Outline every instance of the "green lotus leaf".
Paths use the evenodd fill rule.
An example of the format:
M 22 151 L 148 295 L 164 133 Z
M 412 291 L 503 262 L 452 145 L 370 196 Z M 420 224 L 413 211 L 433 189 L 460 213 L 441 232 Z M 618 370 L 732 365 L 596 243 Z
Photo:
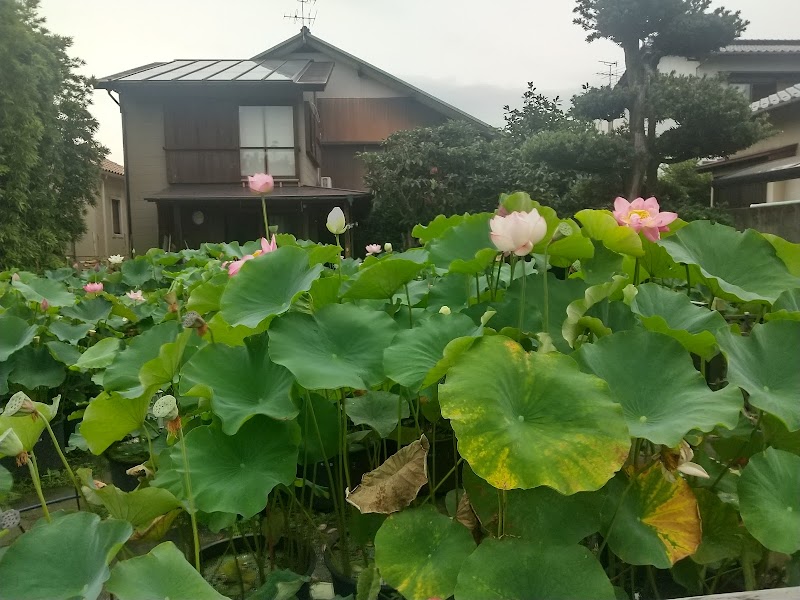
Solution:
M 559 280 L 552 273 L 548 273 L 548 301 L 549 323 L 544 326 L 543 307 L 544 289 L 542 276 L 538 274 L 530 274 L 525 277 L 525 308 L 523 316 L 523 331 L 530 333 L 545 332 L 551 335 L 554 345 L 560 350 L 566 352 L 570 349 L 562 335 L 562 325 L 567 316 L 567 307 L 574 301 L 583 297 L 587 287 L 585 283 L 578 279 Z M 491 305 L 497 312 L 489 325 L 498 331 L 505 327 L 517 328 L 519 324 L 519 314 L 522 297 L 522 281 L 521 276 L 512 282 L 502 302 Z
M 772 245 L 756 231 L 750 229 L 740 232 L 731 227 L 706 221 L 694 221 L 673 235 L 658 242 L 676 262 L 692 265 L 698 276 L 702 276 L 716 296 L 735 301 L 760 301 L 774 302 L 784 290 L 800 286 L 800 278 L 792 275 L 776 253 Z
M 423 243 L 427 243 L 436 238 L 440 237 L 446 230 L 461 224 L 468 215 L 456 215 L 446 216 L 440 214 L 426 226 L 419 224 L 413 228 L 412 233 L 413 237 L 417 238 Z
M 637 286 L 637 293 L 630 306 L 632 311 L 640 317 L 643 324 L 648 330 L 668 335 L 679 341 L 687 351 L 698 355 L 708 360 L 716 354 L 717 348 L 714 332 L 727 328 L 727 324 L 719 312 L 710 310 L 693 304 L 686 295 L 669 290 L 657 284 L 647 283 Z
M 189 310 L 193 310 L 201 314 L 219 310 L 220 300 L 229 278 L 228 273 L 221 273 L 216 275 L 208 281 L 204 281 L 198 285 L 191 291 L 186 307 Z
M 74 345 L 81 340 L 85 338 L 92 326 L 86 323 L 76 324 L 72 324 L 66 320 L 56 320 L 49 324 L 49 331 L 60 340 Z
M 346 412 L 348 416 L 355 425 L 367 425 L 376 431 L 381 438 L 386 438 L 398 426 L 398 418 L 406 418 L 410 415 L 408 403 L 398 395 L 387 392 L 376 391 L 368 392 L 362 396 L 346 398 Z
M 637 330 L 619 332 L 590 344 L 584 344 L 574 356 L 584 372 L 592 373 L 605 380 L 615 398 L 622 406 L 630 435 L 675 448 L 691 429 L 709 432 L 719 424 L 731 430 L 736 426 L 743 401 L 741 393 L 732 385 L 712 393 L 694 366 L 691 358 L 679 342 L 666 335 L 647 331 Z
M 614 275 L 611 281 L 589 287 L 585 291 L 583 297 L 573 301 L 567 306 L 566 311 L 567 318 L 563 322 L 561 329 L 561 337 L 567 341 L 570 347 L 574 347 L 575 342 L 587 327 L 594 329 L 599 338 L 601 333 L 593 328 L 586 314 L 592 307 L 604 300 L 623 296 L 623 289 L 628 285 L 628 277 Z M 602 335 L 608 335 L 611 331 L 601 323 Z
M 50 341 L 45 344 L 53 358 L 67 366 L 73 366 L 81 356 L 80 350 L 74 345 L 57 341 Z M 2 368 L 0 368 L 0 386 L 2 383 Z
M 391 254 L 360 270 L 355 277 L 351 280 L 351 284 L 343 296 L 344 298 L 359 299 L 389 299 L 403 286 L 414 279 L 426 266 L 426 256 L 422 254 L 402 253 L 404 254 Z
M 287 569 L 277 569 L 271 571 L 266 575 L 264 585 L 247 598 L 250 600 L 294 600 L 298 591 L 300 590 L 304 583 L 308 582 L 310 578 L 293 572 Z
M 493 264 L 498 252 L 492 243 L 490 237 L 489 220 L 493 217 L 488 212 L 474 215 L 465 215 L 461 223 L 445 230 L 429 243 L 430 259 L 437 268 L 451 272 L 469 274 L 480 273 L 491 264 Z
M 233 326 L 244 325 L 254 328 L 266 319 L 285 313 L 301 294 L 308 291 L 323 269 L 322 265 L 309 266 L 307 253 L 300 248 L 287 246 L 245 263 L 239 273 L 229 281 L 220 301 L 221 313 L 226 322 Z
M 81 434 L 85 439 L 90 450 L 95 454 L 101 454 L 114 442 L 122 439 L 128 434 L 140 428 L 147 414 L 150 401 L 150 394 L 145 394 L 139 397 L 129 398 L 123 396 L 117 392 L 109 392 L 105 391 L 90 401 L 85 410 L 81 426 Z
M 156 598 L 174 600 L 226 600 L 226 597 L 218 593 L 186 559 L 181 551 L 171 542 L 164 542 L 151 550 L 148 554 L 119 562 L 113 569 L 106 588 L 119 600 L 152 600 Z
M 763 452 L 752 457 L 743 471 L 738 486 L 740 512 L 747 530 L 765 547 L 776 552 L 792 554 L 800 550 L 800 467 L 800 456 L 772 448 L 768 448 Z
M 75 365 L 76 370 L 84 371 L 90 369 L 98 369 L 107 367 L 112 363 L 123 346 L 122 342 L 118 338 L 110 337 L 101 340 L 83 352 Z
M 478 475 L 499 489 L 530 488 L 546 485 L 566 494 L 599 489 L 622 465 L 627 457 L 630 441 L 620 407 L 613 400 L 604 382 L 593 376 L 581 374 L 577 364 L 569 357 L 557 353 L 543 354 L 527 354 L 520 345 L 501 335 L 480 339 L 449 371 L 446 383 L 440 386 L 439 399 L 444 417 L 449 418 L 458 439 L 459 451 Z
M 25 281 L 13 281 L 12 286 L 20 292 L 27 301 L 39 303 L 46 299 L 50 306 L 59 307 L 72 306 L 75 302 L 75 295 L 69 292 L 64 284 L 55 280 L 39 278 L 32 278 Z
M 302 386 L 308 389 L 332 389 L 342 387 L 365 389 L 378 384 L 384 379 L 382 350 L 391 344 L 398 327 L 385 312 L 369 310 L 350 304 L 326 305 L 313 315 L 294 313 L 285 315 L 273 322 L 270 328 L 270 355 L 273 361 L 288 368 Z
M 161 346 L 175 340 L 180 330 L 179 326 L 173 322 L 166 322 L 155 326 L 132 339 L 128 345 L 104 371 L 102 382 L 106 392 L 117 391 L 129 397 L 138 397 L 142 395 L 144 390 L 139 378 L 139 372 L 145 363 L 158 357 Z
M 218 312 L 207 322 L 210 330 L 214 337 L 215 342 L 232 346 L 240 346 L 244 344 L 245 338 L 262 333 L 267 330 L 270 324 L 270 320 L 266 319 L 255 328 L 244 325 L 240 325 L 233 327 L 224 320 L 221 313 Z
M 612 586 L 602 567 L 587 548 L 578 545 L 568 546 L 541 545 L 529 541 L 509 537 L 502 539 L 486 539 L 464 562 L 458 575 L 455 596 L 459 600 L 495 600 L 541 598 L 552 600 L 574 600 L 578 598 L 590 598 L 594 600 L 615 600 L 615 595 Z
M 739 514 L 735 506 L 725 503 L 713 492 L 703 489 L 695 489 L 694 491 L 698 504 L 702 526 L 702 540 L 697 550 L 691 557 L 696 563 L 705 565 L 739 557 L 742 551 L 744 532 L 739 522 Z
M 199 426 L 186 434 L 185 442 L 192 490 L 197 509 L 206 512 L 220 512 L 237 513 L 249 519 L 266 506 L 268 493 L 278 484 L 291 485 L 295 479 L 300 430 L 295 421 L 277 421 L 258 415 L 245 422 L 235 435 L 228 436 L 215 426 Z M 166 488 L 179 498 L 187 498 L 184 486 L 185 471 L 180 444 L 161 454 L 158 474 L 151 485 Z
M 14 355 L 14 367 L 9 377 L 9 381 L 21 385 L 30 390 L 40 387 L 51 388 L 57 387 L 63 383 L 66 377 L 65 367 L 53 358 L 46 346 L 27 346 Z
M 440 513 L 434 508 L 428 505 L 391 515 L 385 520 L 375 537 L 375 561 L 384 580 L 410 600 L 426 600 L 433 597 L 445 598 L 452 595 L 456 585 L 456 581 L 463 562 L 475 550 L 476 545 L 469 530 L 457 522 Z
M 429 311 L 438 312 L 442 306 L 447 306 L 454 313 L 460 312 L 469 306 L 469 300 L 471 296 L 470 283 L 474 291 L 474 278 L 469 275 L 460 273 L 449 273 L 435 280 L 435 284 L 430 288 L 427 306 Z
M 7 416 L 0 415 L 0 435 L 9 429 L 13 429 L 20 440 L 26 452 L 32 452 L 36 444 L 46 428 L 45 419 L 49 422 L 58 414 L 58 409 L 60 402 L 60 396 L 57 396 L 51 405 L 38 402 L 33 402 L 39 412 L 45 417 L 43 418 L 36 418 L 34 414 Z
M 595 248 L 591 240 L 583 234 L 577 223 L 571 219 L 566 219 L 558 221 L 557 226 L 562 226 L 570 229 L 572 233 L 555 241 L 550 243 L 547 247 L 547 252 L 551 263 L 557 266 L 567 267 L 577 260 L 582 259 L 589 259 L 593 257 L 595 253 Z M 534 246 L 534 252 L 538 252 L 538 248 Z
M 4 362 L 13 354 L 30 343 L 35 336 L 38 329 L 37 325 L 28 326 L 26 321 L 18 317 L 8 314 L 0 314 L 0 362 Z
M 112 302 L 101 296 L 90 298 L 83 298 L 76 304 L 62 308 L 60 312 L 62 316 L 82 321 L 87 323 L 96 324 L 100 321 L 108 319 L 112 309 Z
M 300 413 L 296 419 L 302 430 L 302 439 L 299 454 L 299 462 L 309 465 L 329 459 L 338 454 L 341 428 L 341 421 L 337 405 L 324 397 L 316 394 L 300 397 Z M 321 473 L 324 467 L 319 467 L 317 472 Z
M 191 329 L 185 329 L 176 336 L 175 340 L 162 345 L 158 352 L 158 356 L 143 364 L 139 372 L 139 379 L 145 394 L 152 393 L 160 388 L 165 388 L 177 383 L 181 364 L 193 354 L 196 349 L 199 339 Z
M 761 232 L 761 234 L 775 249 L 777 255 L 784 263 L 792 275 L 800 277 L 800 244 L 791 242 L 773 234 Z
M 272 362 L 268 354 L 268 341 L 265 333 L 259 336 L 247 338 L 245 346 L 231 347 L 218 343 L 209 345 L 201 349 L 186 363 L 181 372 L 180 392 L 185 395 L 206 397 L 211 400 L 212 410 L 221 419 L 223 431 L 229 435 L 235 434 L 244 422 L 256 414 L 260 414 L 279 420 L 287 420 L 296 417 L 299 411 L 289 396 L 294 379 L 291 373 L 283 367 Z
M 719 337 L 719 343 L 728 362 L 728 379 L 730 383 L 743 389 L 749 394 L 749 402 L 754 406 L 778 417 L 791 432 L 800 429 L 800 403 L 797 398 L 800 393 L 800 373 L 796 354 L 791 350 L 800 347 L 800 322 L 780 320 L 756 325 L 748 337 L 740 337 L 729 333 Z
M 476 326 L 472 319 L 463 314 L 435 314 L 413 329 L 401 331 L 384 351 L 384 367 L 388 377 L 413 391 L 419 390 L 429 373 L 443 357 L 445 347 L 453 340 L 460 337 L 481 335 L 481 328 Z
M 800 288 L 795 288 L 784 291 L 773 304 L 772 311 L 764 316 L 766 321 L 775 320 L 791 320 L 800 321 Z
M 86 512 L 79 512 L 71 514 L 55 513 L 50 524 L 42 518 L 25 534 L 15 540 L 0 560 L 0 600 L 96 600 L 102 591 L 103 584 L 109 577 L 108 565 L 132 533 L 131 525 L 126 522 L 112 519 L 102 520 L 98 515 Z
M 649 564 L 662 569 L 669 568 L 678 561 L 693 554 L 701 543 L 701 523 L 696 499 L 686 481 L 679 476 L 670 482 L 659 463 L 632 477 L 620 473 L 606 485 L 606 499 L 601 509 L 601 534 L 605 536 L 612 551 L 622 560 L 630 564 L 641 565 Z
M 134 288 L 138 288 L 148 281 L 155 278 L 155 268 L 147 256 L 138 256 L 136 258 L 124 261 L 120 269 L 122 276 L 122 281 L 129 286 Z
M 584 234 L 595 240 L 601 241 L 606 248 L 614 252 L 640 257 L 644 255 L 643 245 L 640 236 L 631 228 L 619 225 L 610 211 L 586 209 L 579 212 L 574 215 L 583 227 Z
M 600 530 L 599 508 L 601 500 L 600 494 L 592 492 L 581 492 L 568 496 L 546 487 L 525 490 L 512 490 L 507 493 L 506 534 L 539 543 L 566 544 L 577 544 L 586 537 Z

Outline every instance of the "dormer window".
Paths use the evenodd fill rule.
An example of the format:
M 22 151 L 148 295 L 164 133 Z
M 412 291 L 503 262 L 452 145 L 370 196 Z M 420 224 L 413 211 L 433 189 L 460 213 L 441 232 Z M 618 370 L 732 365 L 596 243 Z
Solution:
M 290 106 L 239 106 L 240 167 L 242 176 L 265 172 L 277 178 L 296 178 L 294 108 Z

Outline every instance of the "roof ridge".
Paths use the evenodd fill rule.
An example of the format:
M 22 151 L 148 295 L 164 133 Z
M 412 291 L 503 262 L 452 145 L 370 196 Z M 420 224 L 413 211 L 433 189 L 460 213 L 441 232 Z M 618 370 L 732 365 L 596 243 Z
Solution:
M 750 107 L 752 112 L 757 113 L 771 110 L 775 108 L 800 101 L 800 81 L 798 83 L 778 91 L 774 94 L 771 94 L 751 103 Z

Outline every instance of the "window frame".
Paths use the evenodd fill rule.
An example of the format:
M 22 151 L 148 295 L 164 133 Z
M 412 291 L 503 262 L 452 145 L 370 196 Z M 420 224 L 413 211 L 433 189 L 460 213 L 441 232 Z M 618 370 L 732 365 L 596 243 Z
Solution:
M 299 169 L 300 169 L 298 157 L 299 152 L 298 137 L 298 123 L 297 106 L 293 104 L 240 104 L 237 108 L 238 118 L 239 140 L 238 148 L 239 152 L 239 167 L 240 177 L 244 180 L 249 176 L 242 173 L 241 156 L 242 150 L 258 150 L 264 152 L 264 173 L 270 173 L 269 168 L 268 152 L 271 150 L 294 150 L 294 175 L 273 175 L 274 179 L 279 180 L 290 180 L 299 179 Z M 258 108 L 281 107 L 288 107 L 292 109 L 292 130 L 294 146 L 243 146 L 241 140 L 241 107 L 254 107 Z
M 115 237 L 123 237 L 122 212 L 122 206 L 121 199 L 117 198 L 110 198 L 111 210 L 111 234 Z

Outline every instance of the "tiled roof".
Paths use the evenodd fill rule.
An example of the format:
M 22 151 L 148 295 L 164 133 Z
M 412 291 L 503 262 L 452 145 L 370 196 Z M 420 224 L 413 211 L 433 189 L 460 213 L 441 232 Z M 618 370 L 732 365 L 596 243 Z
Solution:
M 783 90 L 754 102 L 751 105 L 751 109 L 754 113 L 758 113 L 771 110 L 777 107 L 800 101 L 800 82 Z
M 145 199 L 150 201 L 165 200 L 245 200 L 249 199 L 258 200 L 260 195 L 252 193 L 246 184 L 174 184 L 160 191 L 146 195 Z M 276 187 L 267 198 L 274 200 L 282 199 L 289 200 L 313 200 L 359 198 L 370 196 L 370 192 L 364 191 L 308 186 L 285 185 Z
M 800 54 L 800 40 L 778 40 L 756 39 L 740 39 L 721 49 L 716 53 L 721 54 Z
M 101 170 L 106 172 L 121 176 L 124 176 L 124 167 L 121 165 L 107 159 L 103 159 L 101 163 Z
M 289 60 L 263 60 L 207 59 L 203 60 L 183 59 L 160 63 L 153 63 L 98 79 L 96 87 L 114 89 L 120 85 L 160 83 L 193 83 L 260 82 L 286 82 L 317 87 L 326 85 L 334 66 L 332 62 L 317 62 L 305 59 Z

